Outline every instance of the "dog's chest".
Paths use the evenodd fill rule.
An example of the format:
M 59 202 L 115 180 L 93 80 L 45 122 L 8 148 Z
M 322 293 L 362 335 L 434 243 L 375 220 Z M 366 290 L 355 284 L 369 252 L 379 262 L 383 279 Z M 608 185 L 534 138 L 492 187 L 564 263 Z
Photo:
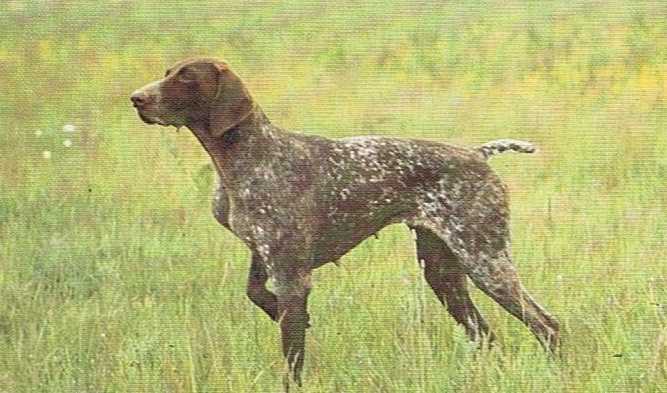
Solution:
M 272 254 L 292 244 L 304 245 L 311 231 L 309 224 L 312 207 L 312 192 L 308 191 L 312 177 L 298 161 L 286 164 L 273 161 L 265 165 L 245 168 L 236 178 L 223 185 L 228 202 L 228 224 L 231 231 L 251 248 L 267 255 Z

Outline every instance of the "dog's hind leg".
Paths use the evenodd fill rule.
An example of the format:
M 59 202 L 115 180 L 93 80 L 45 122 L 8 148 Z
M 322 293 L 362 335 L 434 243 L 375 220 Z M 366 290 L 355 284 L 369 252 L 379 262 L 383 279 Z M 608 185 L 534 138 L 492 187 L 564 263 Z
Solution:
M 463 263 L 469 276 L 475 285 L 528 327 L 538 339 L 545 348 L 554 353 L 559 349 L 559 323 L 531 297 L 521 283 L 507 251 L 503 251 L 493 256 L 481 255 L 465 258 Z
M 535 301 L 523 287 L 511 259 L 509 225 L 509 210 L 504 188 L 497 178 L 490 178 L 470 198 L 449 216 L 447 221 L 437 225 L 433 222 L 434 232 L 443 239 L 460 262 L 462 268 L 475 285 L 528 327 L 538 339 L 543 346 L 553 352 L 557 351 L 559 344 L 559 323 Z
M 463 326 L 469 338 L 474 341 L 486 337 L 490 342 L 494 338 L 486 322 L 477 309 L 469 295 L 467 287 L 467 278 L 456 257 L 445 243 L 428 229 L 416 227 L 414 229 L 417 237 L 416 241 L 417 255 L 418 259 L 423 262 L 424 274 L 426 280 L 442 304 L 447 307 L 448 312 L 459 324 Z

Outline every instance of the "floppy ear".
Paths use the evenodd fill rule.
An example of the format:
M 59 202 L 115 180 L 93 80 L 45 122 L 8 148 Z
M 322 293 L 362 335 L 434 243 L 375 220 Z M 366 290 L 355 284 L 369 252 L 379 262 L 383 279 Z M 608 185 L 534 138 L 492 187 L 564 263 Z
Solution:
M 209 123 L 210 131 L 214 137 L 221 137 L 226 131 L 235 126 L 249 115 L 253 108 L 253 101 L 242 81 L 225 63 L 215 63 L 218 75 L 218 83 L 216 96 L 214 97 L 209 114 Z

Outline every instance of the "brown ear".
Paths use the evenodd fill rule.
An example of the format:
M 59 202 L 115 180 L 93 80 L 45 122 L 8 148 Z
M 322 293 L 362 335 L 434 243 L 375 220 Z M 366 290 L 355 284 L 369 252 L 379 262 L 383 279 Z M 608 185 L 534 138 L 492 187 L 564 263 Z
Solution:
M 222 136 L 226 131 L 235 126 L 249 115 L 253 108 L 253 101 L 242 81 L 225 63 L 220 63 L 215 65 L 218 71 L 218 81 L 217 92 L 211 107 L 209 115 L 209 125 L 211 133 L 215 137 Z

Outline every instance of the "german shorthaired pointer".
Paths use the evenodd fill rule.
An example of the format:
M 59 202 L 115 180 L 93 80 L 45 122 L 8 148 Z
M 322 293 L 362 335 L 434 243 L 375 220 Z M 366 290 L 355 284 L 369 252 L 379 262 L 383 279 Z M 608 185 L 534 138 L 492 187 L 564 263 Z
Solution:
M 166 71 L 164 78 L 149 84 L 133 93 L 131 99 L 145 123 L 189 128 L 209 154 L 217 170 L 219 181 L 213 204 L 213 212 L 218 221 L 246 244 L 253 253 L 247 287 L 248 297 L 281 326 L 283 352 L 293 378 L 299 384 L 304 358 L 305 331 L 309 324 L 307 300 L 311 285 L 311 271 L 342 256 L 365 239 L 389 224 L 405 223 L 416 232 L 417 257 L 423 263 L 425 278 L 439 299 L 472 340 L 494 337 L 467 293 L 467 276 L 479 288 L 527 326 L 548 350 L 557 351 L 559 341 L 559 324 L 524 290 L 511 259 L 507 189 L 486 161 L 489 157 L 505 151 L 534 152 L 531 143 L 511 140 L 494 141 L 473 149 L 420 140 L 373 137 L 356 137 L 334 140 L 288 132 L 272 124 L 236 74 L 223 61 L 207 58 L 181 61 Z M 271 291 L 265 286 L 270 279 Z

